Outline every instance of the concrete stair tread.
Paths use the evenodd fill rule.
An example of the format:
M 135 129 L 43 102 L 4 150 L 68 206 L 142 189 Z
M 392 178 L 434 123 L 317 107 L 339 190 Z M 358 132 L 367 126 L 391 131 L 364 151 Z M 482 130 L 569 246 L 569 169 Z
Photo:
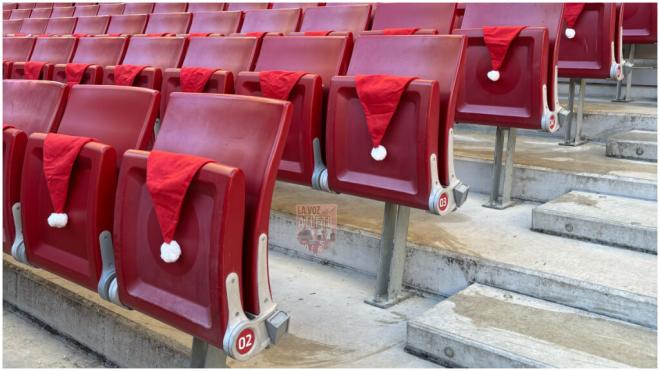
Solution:
M 417 246 L 421 252 L 408 257 L 409 261 L 423 260 L 420 264 L 429 264 L 429 256 L 444 256 L 457 263 L 462 271 L 469 271 L 472 265 L 484 264 L 518 274 L 529 280 L 531 291 L 536 279 L 549 279 L 568 285 L 574 285 L 612 297 L 617 295 L 636 303 L 633 307 L 640 308 L 640 302 L 655 310 L 657 290 L 657 261 L 652 255 L 534 232 L 530 230 L 532 209 L 538 204 L 524 202 L 505 210 L 493 210 L 481 206 L 487 199 L 486 195 L 471 193 L 466 203 L 454 213 L 441 217 L 416 209 L 412 210 L 408 237 L 409 245 Z M 296 204 L 337 204 L 337 227 L 346 231 L 350 247 L 343 261 L 340 251 L 329 249 L 313 256 L 366 271 L 376 265 L 370 260 L 360 265 L 365 253 L 357 248 L 359 236 L 367 234 L 379 237 L 384 203 L 346 195 L 340 195 L 316 191 L 302 186 L 278 182 L 272 204 L 273 211 L 283 214 L 275 222 L 271 216 L 271 243 L 306 253 L 304 247 L 283 240 L 296 237 L 288 223 L 295 229 Z M 463 282 L 436 276 L 422 277 L 420 273 L 409 273 L 410 281 L 424 289 L 448 296 L 465 287 Z M 569 300 L 572 306 L 592 305 L 580 302 L 585 298 L 568 298 L 560 292 L 553 292 L 554 301 Z M 432 266 L 408 266 L 420 272 L 428 269 L 432 272 L 444 268 Z M 651 319 L 655 323 L 655 311 Z M 604 303 L 591 303 L 600 306 Z
M 596 194 L 585 192 L 573 191 L 547 203 L 534 208 L 532 218 L 532 229 L 544 232 L 593 241 L 653 253 L 657 253 L 657 202 L 620 197 Z
M 638 130 L 632 130 L 632 131 L 621 133 L 611 136 L 608 140 L 606 150 L 606 155 L 610 157 L 649 161 L 657 162 L 657 132 Z
M 610 100 L 599 99 L 597 98 L 590 101 L 585 101 L 584 109 L 584 113 L 593 115 L 598 114 L 612 116 L 632 116 L 657 117 L 657 106 L 650 105 L 644 101 L 640 102 L 633 101 L 629 102 L 613 102 Z M 567 109 L 568 105 L 568 98 L 560 98 L 560 104 Z M 587 95 L 588 93 L 589 86 L 587 87 Z
M 518 135 L 517 139 L 514 163 L 519 166 L 535 167 L 564 172 L 635 179 L 641 182 L 657 183 L 657 165 L 646 162 L 606 157 L 604 145 L 600 143 L 590 142 L 577 147 L 560 146 L 558 138 L 546 137 L 535 137 Z M 488 133 L 458 130 L 455 136 L 454 151 L 456 159 L 468 159 L 492 162 L 495 136 Z
M 279 308 L 291 315 L 290 331 L 279 343 L 247 362 L 228 361 L 229 366 L 234 368 L 371 367 L 390 367 L 423 368 L 434 367 L 432 363 L 404 352 L 406 324 L 408 318 L 415 317 L 432 307 L 438 299 L 414 296 L 393 308 L 384 310 L 362 303 L 373 294 L 374 279 L 362 274 L 289 257 L 273 251 L 268 258 L 273 296 Z M 192 336 L 136 311 L 126 310 L 102 300 L 97 294 L 46 271 L 17 263 L 10 257 L 4 254 L 4 299 L 24 311 L 107 358 L 121 367 L 188 367 Z
M 633 130 L 623 133 L 616 134 L 610 137 L 611 140 L 623 141 L 632 142 L 644 142 L 653 143 L 657 144 L 657 132 L 640 130 Z
M 431 356 L 441 363 L 462 367 L 550 367 L 569 368 L 636 367 L 653 368 L 657 367 L 657 331 L 507 291 L 478 284 L 474 284 L 409 322 L 407 346 L 413 352 Z

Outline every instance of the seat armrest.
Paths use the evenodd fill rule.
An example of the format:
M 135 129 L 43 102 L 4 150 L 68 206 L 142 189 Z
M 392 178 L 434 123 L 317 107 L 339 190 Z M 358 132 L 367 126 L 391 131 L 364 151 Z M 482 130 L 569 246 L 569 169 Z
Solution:
M 25 79 L 25 66 L 26 62 L 13 62 L 11 74 L 11 79 Z M 47 62 L 42 68 L 41 77 L 42 80 L 51 80 L 53 75 L 53 71 L 54 65 Z
M 91 65 L 86 68 L 83 77 L 81 81 L 82 84 L 101 84 L 103 80 L 103 67 L 98 65 Z M 66 83 L 66 64 L 54 64 L 53 71 L 52 80 L 64 83 Z
M 162 71 L 160 68 L 152 67 L 145 67 L 136 77 L 133 86 L 147 88 L 157 90 L 161 90 L 162 80 Z M 115 66 L 108 66 L 104 68 L 103 75 L 103 85 L 115 85 L 114 76 Z

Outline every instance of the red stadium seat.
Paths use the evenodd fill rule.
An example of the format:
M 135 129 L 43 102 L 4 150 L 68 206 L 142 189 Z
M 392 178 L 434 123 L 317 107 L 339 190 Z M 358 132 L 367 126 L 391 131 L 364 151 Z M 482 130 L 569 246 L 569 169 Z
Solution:
M 322 3 L 290 3 L 280 2 L 276 2 L 271 4 L 271 9 L 280 9 L 297 8 L 304 9 L 318 7 L 322 5 Z
M 100 3 L 97 15 L 101 16 L 102 15 L 107 15 L 111 16 L 118 15 L 122 15 L 124 12 L 125 4 L 123 3 Z
M 124 14 L 126 15 L 135 14 L 149 14 L 153 12 L 154 7 L 155 3 L 137 3 L 129 2 L 125 4 Z
M 462 22 L 465 11 L 465 9 L 466 3 L 457 3 L 456 11 L 455 13 L 454 24 L 453 29 L 460 29 L 462 26 Z
M 188 3 L 188 9 L 187 11 L 192 13 L 199 12 L 224 11 L 225 7 L 225 3 L 214 2 L 212 3 L 206 2 L 204 3 Z
M 30 18 L 48 18 L 50 17 L 52 12 L 52 8 L 36 8 L 38 9 L 33 9 L 30 15 Z
M 38 37 L 29 61 L 43 62 L 47 63 L 42 68 L 41 78 L 45 80 L 51 80 L 55 63 L 68 63 L 71 59 L 75 51 L 77 40 L 72 37 Z M 25 74 L 24 67 L 26 62 L 14 62 L 11 74 L 11 79 L 23 79 Z
M 231 11 L 235 11 L 239 10 L 242 11 L 253 10 L 257 10 L 270 9 L 272 3 L 247 3 L 231 2 L 226 4 L 226 10 Z
M 96 292 L 101 270 L 99 235 L 104 231 L 112 231 L 114 196 L 118 167 L 124 152 L 129 149 L 144 149 L 153 135 L 153 127 L 159 102 L 159 93 L 153 90 L 127 87 L 92 85 L 76 85 L 71 89 L 66 107 L 57 132 L 63 134 L 96 138 L 96 142 L 86 144 L 80 152 L 72 170 L 66 207 L 70 219 L 65 228 L 51 228 L 46 221 L 53 211 L 43 171 L 43 150 L 45 134 L 39 133 L 31 135 L 28 140 L 22 175 L 21 206 L 25 244 L 30 264 L 43 268 Z
M 223 35 L 227 35 L 239 32 L 243 13 L 239 11 L 206 11 L 193 13 L 191 25 L 188 33 L 206 33 Z
M 3 20 L 9 20 L 11 16 L 11 10 L 3 10 Z
M 18 34 L 33 35 L 41 35 L 45 34 L 45 31 L 48 24 L 49 18 L 30 18 L 28 19 L 24 19 Z
M 653 43 L 657 43 L 657 4 L 653 3 L 625 3 L 622 15 L 623 19 L 622 23 L 623 27 L 623 42 L 640 44 Z
M 77 47 L 71 63 L 85 64 L 89 64 L 80 83 L 87 84 L 101 84 L 103 79 L 104 67 L 109 66 L 113 66 L 121 63 L 123 57 L 128 43 L 127 38 L 119 37 L 103 37 L 99 38 L 93 37 L 83 37 L 79 39 Z M 66 64 L 58 64 L 54 66 L 53 80 L 66 83 Z
M 94 16 L 98 15 L 99 5 L 85 5 L 83 6 L 75 6 L 74 16 L 78 17 L 81 16 Z
M 149 16 L 149 18 L 146 29 L 144 34 L 151 35 L 166 33 L 171 34 L 183 34 L 187 33 L 191 23 L 191 13 L 154 13 Z
M 68 17 L 73 17 L 75 11 L 75 7 L 71 6 L 67 7 L 54 7 L 52 13 L 51 12 L 51 17 L 55 18 Z
M 17 8 L 20 9 L 32 9 L 35 7 L 36 3 L 26 2 L 20 2 L 16 3 L 18 4 Z
M 418 33 L 429 33 L 450 34 L 452 30 L 456 9 L 456 3 L 379 3 L 374 13 L 371 30 L 382 30 L 392 28 L 419 28 Z
M 230 95 L 173 93 L 154 149 L 209 158 L 218 162 L 205 165 L 192 182 L 185 199 L 176 232 L 176 240 L 183 241 L 181 258 L 176 263 L 164 264 L 157 252 L 162 242 L 162 236 L 156 221 L 153 204 L 146 185 L 147 152 L 130 151 L 125 154 L 119 177 L 115 217 L 115 234 L 114 249 L 119 297 L 121 303 L 175 327 L 226 351 L 234 358 L 244 359 L 263 349 L 269 343 L 264 320 L 277 309 L 270 296 L 267 268 L 269 212 L 277 169 L 291 119 L 291 106 L 288 102 Z M 247 327 L 252 329 L 253 345 L 237 350 L 236 339 Z M 245 315 L 243 309 L 257 317 L 251 321 Z M 236 315 L 240 320 L 229 320 Z
M 2 3 L 3 7 L 3 10 L 11 10 L 16 8 L 17 7 L 17 3 L 4 2 Z
M 48 25 L 45 32 L 48 35 L 72 35 L 76 26 L 77 18 L 73 17 L 67 17 L 65 18 L 50 18 Z
M 13 9 L 11 13 L 10 19 L 24 19 L 29 18 L 29 17 L 31 13 L 32 9 Z
M 616 3 L 587 3 L 575 24 L 576 35 L 572 40 L 562 34 L 559 55 L 559 76 L 574 78 L 590 78 L 603 79 L 608 78 L 619 79 L 623 77 L 622 72 L 621 45 L 617 37 Z
M 73 34 L 86 35 L 99 35 L 104 34 L 107 32 L 110 21 L 110 16 L 95 16 L 91 17 L 78 17 L 75 29 Z
M 384 36 L 376 35 L 357 38 L 346 76 L 334 76 L 330 87 L 326 132 L 326 155 L 330 190 L 427 210 L 439 214 L 450 213 L 464 201 L 455 197 L 455 189 L 461 184 L 453 172 L 453 129 L 456 98 L 460 90 L 465 59 L 466 37 L 455 35 Z M 357 94 L 355 75 L 379 75 L 415 76 L 420 79 L 412 81 L 404 92 L 382 142 L 391 154 L 381 161 L 376 161 L 369 155 L 372 145 L 361 104 Z
M 467 4 L 461 30 L 454 32 L 468 36 L 468 46 L 465 70 L 465 88 L 458 97 L 456 121 L 517 128 L 538 129 L 554 132 L 559 128 L 556 112 L 560 109 L 556 93 L 557 89 L 556 70 L 558 50 L 556 46 L 560 37 L 562 18 L 562 4 L 509 4 L 482 3 L 478 4 Z M 517 25 L 548 29 L 545 33 L 540 30 L 525 29 L 511 45 L 501 72 L 502 78 L 496 82 L 490 81 L 486 76 L 490 68 L 490 55 L 483 39 L 482 26 L 515 26 Z M 520 71 L 527 71 L 523 75 Z
M 133 85 L 157 90 L 161 90 L 162 80 L 162 74 L 165 69 L 179 67 L 182 63 L 185 51 L 186 39 L 182 37 L 134 37 L 130 41 L 122 63 L 128 65 L 149 66 L 143 70 L 137 76 Z M 105 68 L 103 84 L 114 84 L 115 78 L 115 66 L 109 66 Z
M 241 33 L 262 32 L 272 32 L 287 33 L 297 31 L 300 22 L 301 14 L 301 9 L 286 9 L 272 10 L 251 10 L 245 11 L 243 22 L 241 29 Z
M 74 5 L 74 3 L 69 3 L 59 2 L 57 3 L 53 3 L 53 7 L 70 7 Z
M 36 38 L 32 37 L 3 37 L 3 79 L 7 79 L 10 77 L 12 68 L 14 62 L 23 62 L 28 61 L 33 50 Z
M 34 7 L 35 9 L 48 8 L 53 8 L 54 4 L 54 3 L 41 2 L 39 3 L 35 3 Z
M 4 35 L 13 34 L 18 34 L 20 30 L 23 20 L 21 19 L 11 19 L 9 20 L 3 20 L 3 33 Z
M 107 33 L 111 35 L 121 34 L 122 35 L 127 35 L 142 34 L 145 30 L 148 18 L 148 15 L 144 14 L 132 14 L 128 15 L 112 16 L 108 28 Z
M 186 12 L 188 7 L 188 3 L 177 3 L 163 2 L 159 2 L 154 5 L 153 13 L 175 13 Z
M 318 175 L 326 168 L 323 164 L 321 141 L 323 137 L 323 124 L 324 96 L 327 96 L 328 87 L 333 76 L 344 75 L 347 67 L 350 50 L 350 41 L 348 36 L 326 37 L 285 36 L 281 37 L 267 37 L 263 41 L 254 72 L 241 72 L 236 80 L 236 93 L 244 95 L 263 96 L 260 84 L 259 71 L 302 71 L 306 73 L 294 87 L 289 98 L 293 105 L 294 116 L 278 174 L 278 179 L 327 190 L 327 185 L 319 183 Z
M 325 7 L 315 7 L 306 9 L 304 13 L 300 29 L 300 32 L 317 31 L 351 32 L 355 37 L 367 29 L 370 17 L 371 5 L 345 5 L 347 6 Z
M 255 38 L 241 37 L 195 37 L 190 39 L 186 55 L 181 67 L 219 68 L 211 76 L 203 92 L 210 93 L 234 93 L 234 80 L 239 72 L 253 70 L 259 48 L 260 40 Z M 169 68 L 164 71 L 163 77 L 161 117 L 163 117 L 171 93 L 181 91 L 180 68 Z
M 16 232 L 12 208 L 19 208 L 22 165 L 28 136 L 35 132 L 47 132 L 56 130 L 64 110 L 66 91 L 66 85 L 48 81 L 6 80 L 3 83 L 3 124 L 13 126 L 3 131 L 3 250 L 7 253 L 11 253 L 11 248 L 16 236 Z M 22 233 L 19 229 L 18 240 L 22 241 Z

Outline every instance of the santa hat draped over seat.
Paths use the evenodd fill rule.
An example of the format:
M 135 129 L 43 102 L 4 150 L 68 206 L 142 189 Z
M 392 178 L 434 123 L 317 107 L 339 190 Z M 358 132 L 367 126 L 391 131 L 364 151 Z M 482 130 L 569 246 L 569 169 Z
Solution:
M 387 28 L 383 30 L 383 35 L 412 35 L 420 29 L 418 28 Z
M 137 65 L 131 65 L 123 64 L 121 65 L 116 65 L 114 72 L 114 81 L 116 85 L 128 86 L 132 86 L 136 77 L 138 76 L 141 71 L 149 66 Z
M 30 61 L 24 63 L 24 78 L 30 80 L 37 80 L 39 79 L 44 66 L 46 65 L 46 62 Z
M 177 262 L 181 254 L 181 246 L 173 239 L 179 219 L 181 210 L 186 193 L 195 175 L 204 165 L 214 161 L 210 159 L 189 155 L 154 150 L 149 155 L 147 162 L 147 179 L 146 184 L 153 203 L 162 236 L 164 241 L 160 248 L 160 255 L 162 260 L 167 263 Z
M 564 18 L 567 24 L 567 27 L 565 31 L 565 36 L 570 39 L 574 38 L 576 34 L 575 25 L 585 6 L 585 3 L 564 3 Z
M 266 36 L 267 32 L 249 32 L 245 34 L 245 35 L 249 37 L 255 37 L 259 39 L 261 39 Z
M 492 81 L 498 81 L 500 77 L 500 69 L 503 64 L 510 46 L 512 42 L 526 26 L 503 26 L 497 27 L 483 26 L 484 41 L 490 54 L 492 70 L 487 73 L 488 78 Z
M 71 86 L 72 85 L 78 84 L 82 81 L 85 72 L 87 68 L 91 64 L 86 64 L 66 63 L 65 69 L 66 83 Z
M 80 151 L 87 143 L 94 141 L 94 138 L 71 136 L 62 134 L 48 133 L 45 139 L 43 151 L 43 169 L 49 194 L 54 210 L 47 219 L 49 225 L 54 228 L 62 228 L 66 226 L 68 222 L 68 216 L 64 211 L 67 199 L 69 183 L 73 167 Z
M 189 92 L 198 93 L 203 92 L 204 88 L 213 74 L 221 69 L 194 67 L 185 67 L 180 70 L 180 77 L 181 87 L 183 92 Z
M 292 90 L 298 82 L 306 73 L 301 71 L 261 71 L 259 74 L 260 87 L 264 97 L 268 98 L 284 100 L 288 100 Z
M 332 30 L 322 30 L 318 31 L 306 31 L 304 32 L 304 36 L 327 36 L 331 33 L 335 31 Z
M 371 138 L 372 144 L 371 157 L 377 161 L 381 161 L 385 159 L 387 155 L 387 150 L 381 143 L 387 129 L 400 101 L 401 97 L 407 86 L 415 77 L 392 76 L 386 75 L 356 75 L 355 77 L 357 94 L 364 111 L 368 130 Z
M 186 38 L 189 42 L 192 38 L 197 37 L 207 37 L 211 35 L 211 33 L 190 33 L 186 35 Z

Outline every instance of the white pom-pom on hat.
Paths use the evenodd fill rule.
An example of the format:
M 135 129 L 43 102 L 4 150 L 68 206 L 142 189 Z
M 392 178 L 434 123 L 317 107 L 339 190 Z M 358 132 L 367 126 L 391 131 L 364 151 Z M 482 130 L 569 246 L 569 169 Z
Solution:
M 62 228 L 66 226 L 68 222 L 68 215 L 65 213 L 51 213 L 47 220 L 50 227 L 57 228 Z
M 169 243 L 164 242 L 161 246 L 160 251 L 160 256 L 163 261 L 167 263 L 171 263 L 177 261 L 181 255 L 181 249 L 179 244 L 174 240 Z
M 381 145 L 377 147 L 372 148 L 371 152 L 371 156 L 374 160 L 379 161 L 381 161 L 385 159 L 387 155 L 387 151 L 385 147 Z
M 500 72 L 496 70 L 492 70 L 487 73 L 487 77 L 492 81 L 498 81 L 500 78 Z
M 572 28 L 566 28 L 565 32 L 565 36 L 570 39 L 572 39 L 574 38 L 576 34 L 576 30 Z

